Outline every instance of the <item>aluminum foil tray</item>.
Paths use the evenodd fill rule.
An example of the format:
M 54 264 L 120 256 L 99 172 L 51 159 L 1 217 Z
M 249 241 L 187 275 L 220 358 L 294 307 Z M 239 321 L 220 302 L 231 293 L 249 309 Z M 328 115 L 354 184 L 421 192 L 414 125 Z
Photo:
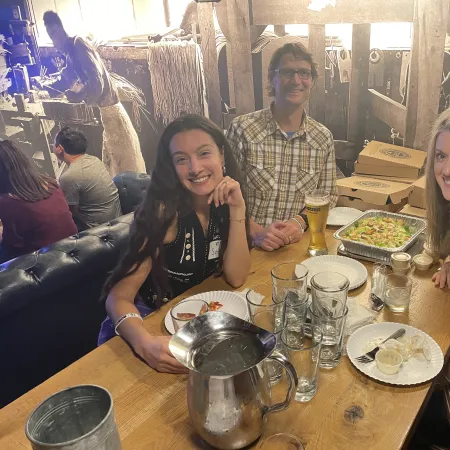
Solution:
M 334 233 L 334 237 L 342 242 L 343 247 L 348 253 L 382 261 L 390 264 L 391 254 L 397 252 L 405 252 L 417 241 L 426 228 L 426 221 L 423 219 L 401 214 L 375 210 L 369 210 L 348 224 L 338 230 Z M 382 248 L 351 240 L 345 236 L 345 232 L 354 225 L 355 222 L 372 217 L 382 217 L 399 219 L 403 219 L 413 232 L 411 239 L 402 246 L 397 248 Z

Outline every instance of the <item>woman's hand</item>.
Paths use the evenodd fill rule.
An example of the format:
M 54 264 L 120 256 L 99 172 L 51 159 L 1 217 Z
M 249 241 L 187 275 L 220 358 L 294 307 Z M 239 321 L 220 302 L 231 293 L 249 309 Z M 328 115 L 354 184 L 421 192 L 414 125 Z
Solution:
M 226 204 L 233 208 L 245 208 L 245 204 L 242 193 L 239 183 L 230 177 L 226 176 L 221 181 L 210 196 L 208 200 L 208 204 L 214 203 L 217 208 L 220 205 Z
M 174 373 L 179 374 L 184 373 L 188 373 L 188 369 L 175 359 L 169 349 L 169 342 L 171 338 L 170 336 L 152 336 L 148 335 L 139 345 L 135 350 L 142 359 L 152 368 L 159 372 Z
M 435 286 L 440 288 L 442 289 L 446 287 L 450 287 L 450 262 L 447 262 L 443 264 L 443 265 L 439 270 L 439 271 L 434 274 L 432 278 L 432 280 L 435 284 Z

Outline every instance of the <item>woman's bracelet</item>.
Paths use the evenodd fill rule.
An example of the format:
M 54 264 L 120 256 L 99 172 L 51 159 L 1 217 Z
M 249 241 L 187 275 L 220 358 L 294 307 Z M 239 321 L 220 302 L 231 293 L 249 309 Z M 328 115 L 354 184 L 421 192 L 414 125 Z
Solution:
M 228 220 L 237 222 L 241 223 L 245 221 L 246 219 L 245 217 L 241 219 L 233 219 L 231 218 Z
M 142 322 L 143 320 L 140 314 L 136 313 L 127 313 L 119 318 L 115 323 L 115 325 L 114 330 L 116 335 L 120 336 L 120 335 L 117 330 L 118 328 L 122 323 L 124 321 L 129 318 L 137 318 L 141 319 Z

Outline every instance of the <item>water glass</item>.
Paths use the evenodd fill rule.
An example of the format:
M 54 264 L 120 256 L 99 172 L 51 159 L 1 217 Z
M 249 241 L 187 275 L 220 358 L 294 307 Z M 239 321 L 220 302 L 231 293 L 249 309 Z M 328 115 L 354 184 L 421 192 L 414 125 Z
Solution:
M 321 272 L 314 275 L 311 279 L 312 308 L 316 313 L 323 299 L 329 298 L 338 299 L 346 306 L 349 286 L 349 280 L 342 274 L 334 272 Z
M 412 288 L 413 284 L 411 279 L 407 276 L 402 274 L 394 274 L 396 273 L 387 275 L 385 285 L 385 293 L 384 298 L 386 306 L 392 311 L 400 313 L 405 311 L 408 309 L 412 293 Z
M 207 302 L 203 300 L 199 299 L 187 299 L 180 302 L 173 307 L 170 311 L 175 331 L 176 332 L 181 328 L 187 323 L 195 317 L 208 312 L 209 306 Z
M 257 449 L 261 450 L 306 450 L 299 438 L 293 435 L 285 433 L 278 433 L 273 435 L 266 438 Z
M 333 368 L 338 365 L 342 356 L 342 352 L 343 346 L 345 325 L 348 314 L 348 307 L 338 299 L 327 299 L 327 303 L 321 303 L 324 307 L 316 312 L 311 307 L 309 310 L 313 328 L 316 327 L 322 332 L 323 337 L 319 365 L 322 368 Z
M 296 401 L 303 402 L 308 402 L 316 395 L 317 389 L 318 368 L 323 337 L 322 333 L 317 325 L 312 327 L 310 336 L 306 336 L 303 330 L 297 326 L 293 327 L 287 325 L 282 333 L 282 341 L 289 360 L 296 370 L 298 378 L 298 384 L 295 397 Z
M 275 304 L 272 300 L 272 287 L 270 283 L 264 283 L 256 286 L 248 291 L 246 295 L 247 307 L 251 322 L 256 325 L 274 334 L 276 338 L 276 342 L 275 351 L 284 355 L 281 337 L 281 333 L 284 327 L 283 320 L 283 312 L 284 308 L 283 304 Z M 272 385 L 276 383 L 282 378 L 282 368 L 277 362 L 271 361 L 265 361 L 264 364 L 268 371 Z
M 303 265 L 296 262 L 286 262 L 276 265 L 271 271 L 272 282 L 273 288 L 273 301 L 276 303 L 283 303 L 287 297 L 293 302 L 296 301 L 302 303 L 307 297 L 307 281 L 308 269 Z
M 310 325 L 306 323 L 308 304 L 307 297 L 301 303 L 295 300 L 287 298 L 284 303 L 283 314 L 283 322 L 284 328 L 288 327 L 293 330 L 297 330 L 299 337 L 305 333 L 310 332 Z

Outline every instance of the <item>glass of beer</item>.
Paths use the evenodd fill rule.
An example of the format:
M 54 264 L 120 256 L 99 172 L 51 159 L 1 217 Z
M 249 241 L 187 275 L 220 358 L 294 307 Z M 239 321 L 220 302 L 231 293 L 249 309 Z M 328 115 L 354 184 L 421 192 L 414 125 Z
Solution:
M 305 203 L 310 232 L 310 241 L 308 249 L 309 255 L 313 256 L 324 255 L 328 254 L 325 236 L 325 231 L 329 209 L 330 197 L 328 192 L 321 190 L 313 190 L 305 194 Z

